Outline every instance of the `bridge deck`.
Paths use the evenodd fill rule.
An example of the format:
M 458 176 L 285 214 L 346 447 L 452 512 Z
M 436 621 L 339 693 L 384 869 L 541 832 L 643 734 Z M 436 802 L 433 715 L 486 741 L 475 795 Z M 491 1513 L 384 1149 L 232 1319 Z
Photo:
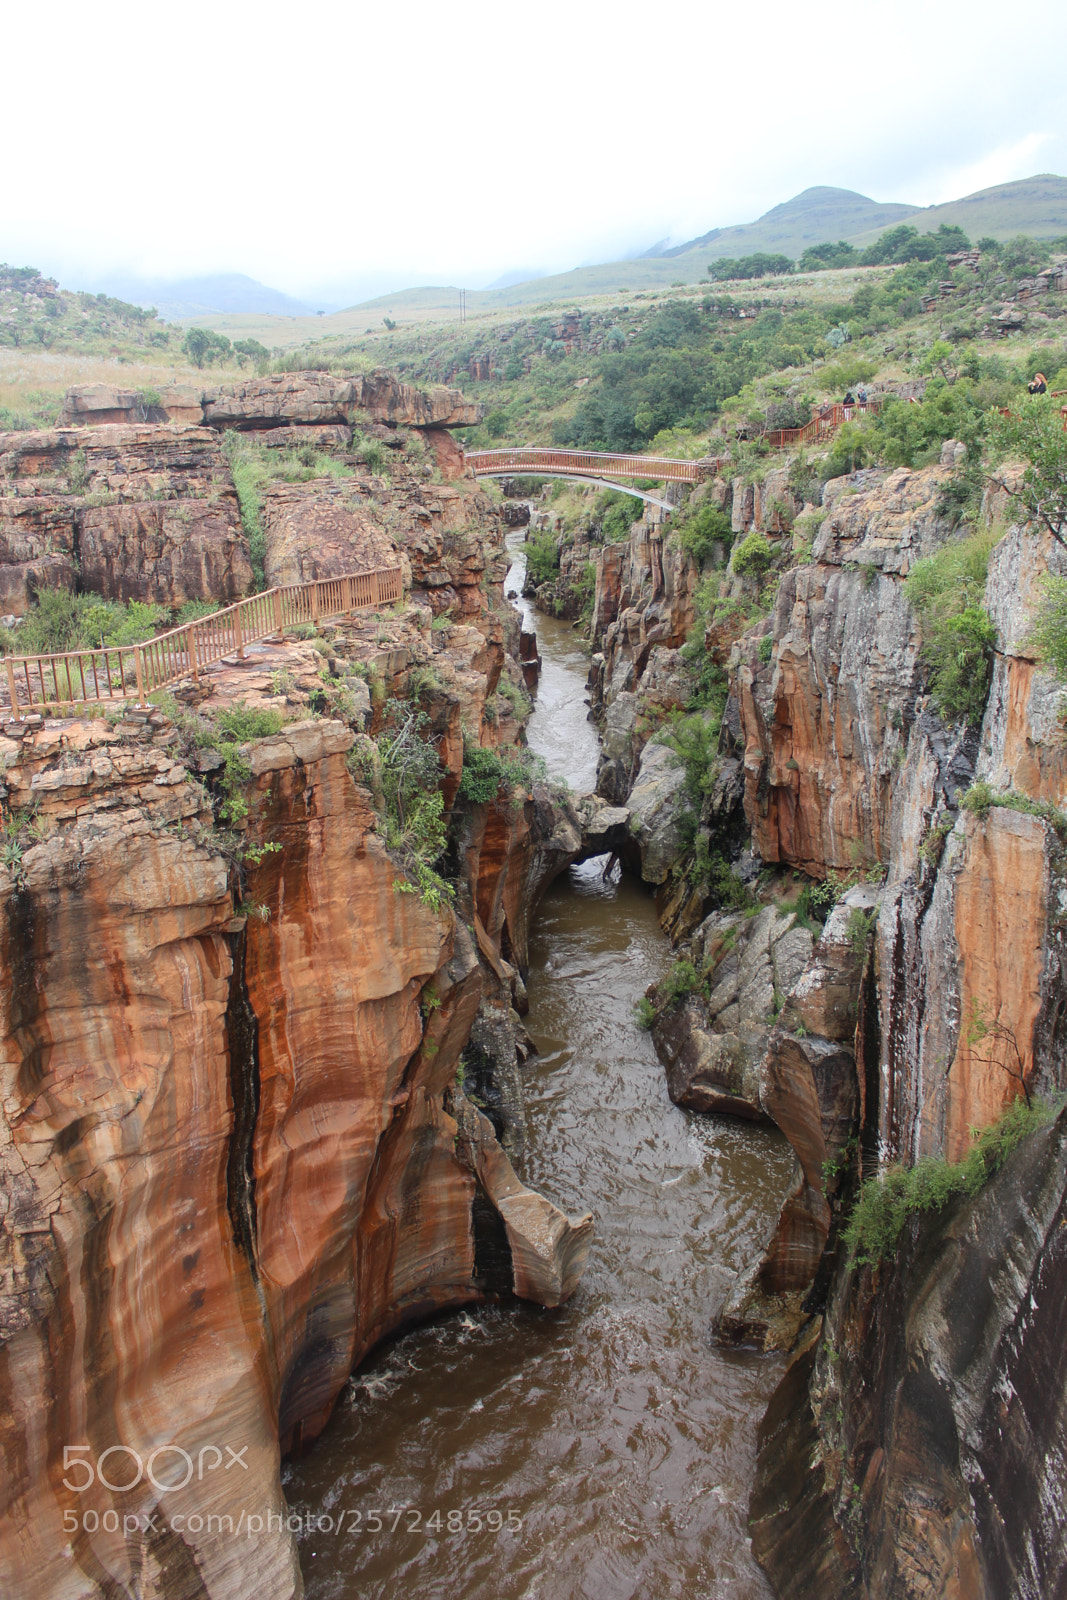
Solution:
M 466 461 L 476 475 L 546 475 L 561 474 L 569 476 L 616 477 L 628 480 L 645 479 L 652 482 L 675 481 L 695 483 L 701 481 L 716 465 L 710 461 L 692 461 L 636 455 L 530 448 L 471 451 L 466 453 Z

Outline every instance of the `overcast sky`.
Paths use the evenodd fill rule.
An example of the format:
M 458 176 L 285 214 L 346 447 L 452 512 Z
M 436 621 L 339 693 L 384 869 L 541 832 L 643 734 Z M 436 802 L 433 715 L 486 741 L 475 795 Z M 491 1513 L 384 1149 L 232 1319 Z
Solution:
M 337 299 L 420 283 L 486 284 L 514 267 L 557 271 L 754 217 L 811 184 L 841 185 L 883 200 L 931 204 L 1038 171 L 1067 172 L 1067 6 L 1060 0 L 1031 0 L 1022 13 L 981 0 L 861 0 L 829 10 L 799 3 L 612 5 L 580 0 L 541 0 L 541 4 L 290 4 L 221 0 L 210 6 L 61 0 L 49 7 L 8 6 L 3 24 L 5 177 L 0 190 L 0 260 L 43 267 L 73 289 L 111 272 L 168 277 L 238 270 L 298 296 Z

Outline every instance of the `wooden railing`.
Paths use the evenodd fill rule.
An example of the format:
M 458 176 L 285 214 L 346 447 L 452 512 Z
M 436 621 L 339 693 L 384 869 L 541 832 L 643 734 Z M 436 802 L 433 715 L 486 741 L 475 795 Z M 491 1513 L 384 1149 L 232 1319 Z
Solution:
M 274 635 L 281 637 L 286 629 L 392 603 L 403 599 L 401 569 L 385 568 L 307 583 L 273 588 L 139 644 L 25 657 L 4 657 L 10 717 L 51 706 L 119 702 L 135 697 L 142 707 L 151 693 L 199 672 L 230 655 L 242 656 L 245 646 Z
M 708 463 L 636 455 L 529 448 L 476 451 L 466 452 L 465 460 L 476 476 L 509 473 L 520 475 L 561 473 L 598 477 L 610 476 L 633 480 L 698 482 L 707 474 Z
M 763 431 L 758 437 L 773 448 L 785 448 L 790 446 L 817 442 L 835 432 L 842 422 L 851 420 L 853 416 L 861 414 L 874 415 L 882 409 L 882 400 L 873 400 L 848 406 L 836 404 L 813 418 L 803 427 Z

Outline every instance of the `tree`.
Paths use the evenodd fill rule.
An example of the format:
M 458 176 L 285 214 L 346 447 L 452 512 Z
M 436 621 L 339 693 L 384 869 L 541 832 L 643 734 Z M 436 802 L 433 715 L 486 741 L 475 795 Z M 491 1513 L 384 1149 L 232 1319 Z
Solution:
M 256 339 L 245 339 L 233 342 L 233 351 L 237 358 L 239 363 L 242 367 L 247 360 L 260 361 L 269 359 L 269 350 Z
M 959 367 L 952 344 L 943 339 L 938 339 L 931 346 L 922 359 L 919 370 L 927 375 L 935 371 L 939 372 L 950 386 L 955 383 L 959 375 Z
M 742 258 L 724 258 L 709 265 L 708 274 L 715 282 L 730 279 L 749 279 L 772 275 L 776 276 L 793 273 L 793 262 L 785 255 L 758 252 Z
M 208 330 L 197 327 L 191 327 L 186 332 L 182 346 L 183 351 L 198 369 L 202 369 L 208 356 L 211 345 L 211 335 Z
M 859 260 L 859 252 L 850 244 L 840 239 L 836 244 L 828 242 L 808 247 L 804 252 L 797 265 L 797 270 L 801 272 L 816 271 L 853 265 Z
M 187 331 L 181 348 L 200 370 L 207 364 L 224 361 L 229 358 L 232 352 L 232 347 L 228 338 L 213 331 L 191 326 Z
M 1059 543 L 1067 548 L 1067 432 L 1063 427 L 1058 407 L 1051 397 L 1033 397 L 1016 413 L 1004 416 L 994 414 L 991 419 L 990 438 L 992 450 L 998 460 L 1023 457 L 1028 463 L 1020 479 L 993 478 L 994 482 L 1017 501 L 1028 519 L 1038 523 Z

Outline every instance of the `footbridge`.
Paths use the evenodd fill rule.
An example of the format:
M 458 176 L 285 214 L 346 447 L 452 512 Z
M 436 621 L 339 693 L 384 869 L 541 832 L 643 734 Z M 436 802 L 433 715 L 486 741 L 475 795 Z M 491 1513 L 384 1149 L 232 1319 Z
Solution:
M 503 477 L 532 476 L 557 478 L 621 491 L 668 510 L 675 509 L 667 499 L 637 484 L 680 482 L 694 484 L 715 473 L 718 459 L 685 460 L 637 455 L 535 448 L 468 451 L 464 459 L 476 477 Z

